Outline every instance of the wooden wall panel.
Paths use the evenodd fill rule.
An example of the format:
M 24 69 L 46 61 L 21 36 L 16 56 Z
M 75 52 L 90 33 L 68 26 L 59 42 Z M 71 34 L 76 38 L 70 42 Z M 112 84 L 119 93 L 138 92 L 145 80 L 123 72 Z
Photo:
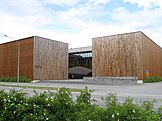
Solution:
M 33 79 L 33 53 L 34 41 L 34 37 L 30 37 L 32 38 L 28 38 L 22 41 L 21 42 L 22 45 L 21 50 L 21 57 L 20 66 L 21 64 L 20 71 L 21 69 L 20 73 L 21 75 L 25 75 L 27 77 L 31 79 Z
M 147 78 L 146 77 L 145 74 L 146 76 L 146 70 L 150 70 L 150 76 L 162 76 L 162 48 L 159 46 L 144 34 L 142 32 L 142 49 L 143 57 L 142 55 L 143 65 L 143 79 Z
M 18 55 L 18 46 L 16 41 L 11 41 L 13 42 L 3 43 L 5 44 L 0 44 L 1 49 L 0 50 L 0 65 L 1 69 L 0 74 L 1 78 L 2 76 L 9 77 L 17 77 L 17 73 Z M 20 44 L 21 51 L 20 52 L 20 76 L 25 76 L 30 79 L 34 78 L 33 77 L 33 37 L 29 37 L 31 38 L 27 38 L 19 40 L 18 41 Z
M 59 42 L 57 41 L 47 39 L 38 37 L 35 37 L 34 42 L 34 79 L 37 80 L 55 80 L 68 79 L 68 44 Z
M 93 77 L 112 76 L 135 76 L 141 78 L 143 76 L 141 56 L 142 56 L 141 51 L 142 46 L 141 37 L 141 32 L 133 32 L 135 33 L 130 33 L 117 35 L 102 37 L 97 38 L 93 38 L 92 47 L 92 57 L 93 55 L 92 64 L 92 69 Z
M 0 45 L 0 78 L 3 74 L 3 47 L 4 46 Z

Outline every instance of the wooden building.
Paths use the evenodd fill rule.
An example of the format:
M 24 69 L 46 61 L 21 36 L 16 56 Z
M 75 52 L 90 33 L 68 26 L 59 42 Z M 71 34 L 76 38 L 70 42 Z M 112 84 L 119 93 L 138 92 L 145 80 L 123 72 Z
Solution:
M 93 38 L 92 45 L 92 73 L 93 77 L 103 77 L 107 76 L 118 77 L 137 77 L 142 80 L 146 78 L 146 70 L 149 70 L 150 76 L 162 76 L 162 48 L 155 43 L 148 37 L 143 33 L 139 31 L 137 32 L 128 33 L 122 34 L 109 36 Z
M 34 36 L 18 40 L 0 44 L 0 77 L 15 77 L 17 76 L 18 56 L 18 43 L 20 43 L 20 76 L 25 76 L 33 80 L 55 80 L 68 79 L 68 44 L 48 39 L 40 37 Z

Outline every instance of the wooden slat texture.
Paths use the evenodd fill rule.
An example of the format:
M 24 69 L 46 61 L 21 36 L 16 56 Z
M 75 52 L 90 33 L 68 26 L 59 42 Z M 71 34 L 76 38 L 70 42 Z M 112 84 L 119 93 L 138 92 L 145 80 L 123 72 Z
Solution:
M 57 41 L 47 39 L 38 37 L 35 37 L 34 44 L 34 79 L 37 80 L 37 79 L 42 80 L 57 80 L 68 79 L 68 44 L 59 42 Z
M 5 43 L 4 44 L 0 44 L 0 77 L 4 76 L 5 77 L 17 77 L 17 73 L 18 55 L 18 46 L 15 40 L 11 42 Z M 33 77 L 33 37 L 29 37 L 31 38 L 22 39 L 17 41 L 20 43 L 21 52 L 20 50 L 20 76 L 25 76 L 30 79 L 34 78 Z
M 143 57 L 142 55 L 143 65 L 143 79 L 147 78 L 146 77 L 146 70 L 150 70 L 150 76 L 162 76 L 162 48 L 159 46 L 144 34 L 142 32 L 142 51 Z
M 0 78 L 3 74 L 3 47 L 4 46 L 0 45 Z
M 143 74 L 142 65 L 142 60 L 141 62 L 142 56 L 141 51 L 142 47 L 141 36 L 141 32 L 133 32 L 135 33 L 131 33 L 116 35 L 103 37 L 93 38 L 92 47 L 92 57 L 93 55 L 92 64 L 92 71 L 93 77 L 97 77 L 112 76 L 112 77 L 119 76 L 129 76 L 138 77 L 139 79 L 142 78 Z
M 36 79 L 40 80 L 45 79 L 49 80 L 60 79 L 67 79 L 68 77 L 68 44 L 63 43 L 39 37 L 31 37 L 23 39 L 17 41 L 20 43 L 21 50 L 20 55 L 20 76 L 25 76 L 30 79 Z M 5 44 L 0 44 L 0 77 L 4 76 L 7 77 L 16 77 L 17 75 L 18 46 L 15 40 L 14 42 L 3 43 Z

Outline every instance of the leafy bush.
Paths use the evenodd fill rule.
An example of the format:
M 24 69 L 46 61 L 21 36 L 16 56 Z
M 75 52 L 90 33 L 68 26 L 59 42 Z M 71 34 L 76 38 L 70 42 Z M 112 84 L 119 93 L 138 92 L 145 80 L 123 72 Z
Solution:
M 77 97 L 75 107 L 75 112 L 74 116 L 75 121 L 101 121 L 102 117 L 103 109 L 97 105 L 96 106 L 93 102 L 96 100 L 91 99 L 91 96 L 92 90 L 88 90 L 88 89 L 86 86 L 85 89 L 81 90 L 80 94 Z
M 145 101 L 141 102 L 141 105 L 137 104 L 135 104 L 133 99 L 129 98 L 128 98 L 122 103 L 120 103 L 117 99 L 116 95 L 114 94 L 109 94 L 106 98 L 102 99 L 105 101 L 106 107 L 104 113 L 104 119 L 101 121 L 120 121 L 118 120 L 125 121 L 158 121 L 162 120 L 162 116 L 161 118 L 159 114 L 157 114 L 159 113 L 154 111 L 153 106 L 154 101 Z
M 38 94 L 35 90 L 35 95 L 31 97 L 30 97 L 25 93 L 21 91 L 17 91 L 13 90 L 8 93 L 7 93 L 3 90 L 0 91 L 0 121 L 161 121 L 162 119 L 162 107 L 155 111 L 153 107 L 153 105 L 154 101 L 143 101 L 139 104 L 135 104 L 133 99 L 128 98 L 122 103 L 119 102 L 116 95 L 114 94 L 109 94 L 106 98 L 102 98 L 105 102 L 106 107 L 99 107 L 101 106 L 95 104 L 93 99 L 91 99 L 91 91 L 89 91 L 86 86 L 86 88 L 82 90 L 80 94 L 77 97 L 76 101 L 72 100 L 72 96 L 70 90 L 65 88 L 61 88 L 56 92 L 45 92 Z
M 93 100 L 91 98 L 91 92 L 93 91 L 87 89 L 89 88 L 85 87 L 85 89 L 81 90 L 81 92 L 79 96 L 78 94 L 76 101 L 78 104 L 82 103 L 86 104 L 91 105 L 91 103 Z
M 149 77 L 144 80 L 144 83 L 148 83 L 161 82 L 162 81 L 162 77 L 156 76 L 151 76 L 153 77 Z
M 17 82 L 17 78 L 15 77 L 0 77 L 0 82 Z M 27 77 L 23 76 L 21 78 L 20 76 L 19 82 L 31 82 L 31 80 L 26 78 Z
M 27 97 L 26 99 L 25 93 L 24 93 L 20 91 L 11 90 L 9 94 L 5 93 L 6 92 L 1 91 L 0 98 L 1 96 L 1 106 L 3 107 L 0 112 L 1 112 L 0 119 L 2 121 L 21 121 L 22 117 L 23 119 L 23 114 L 22 110 L 26 108 L 23 106 L 26 101 Z

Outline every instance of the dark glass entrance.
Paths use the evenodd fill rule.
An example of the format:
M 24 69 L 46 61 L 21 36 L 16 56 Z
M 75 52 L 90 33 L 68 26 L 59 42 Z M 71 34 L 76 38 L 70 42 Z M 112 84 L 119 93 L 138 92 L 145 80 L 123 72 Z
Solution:
M 73 53 L 69 53 L 69 79 L 82 79 L 83 77 L 87 77 L 87 76 L 91 77 L 92 75 L 92 51 L 87 51 L 89 52 L 83 52 Z

